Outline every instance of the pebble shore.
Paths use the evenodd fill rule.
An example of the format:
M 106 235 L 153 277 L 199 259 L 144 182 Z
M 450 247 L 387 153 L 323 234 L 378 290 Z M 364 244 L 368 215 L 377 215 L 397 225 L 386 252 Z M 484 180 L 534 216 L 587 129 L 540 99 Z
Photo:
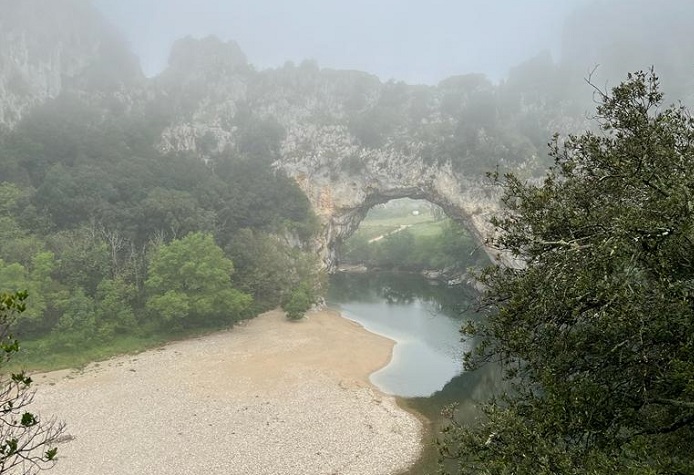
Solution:
M 91 365 L 81 371 L 66 371 L 37 375 L 35 408 L 46 414 L 54 414 L 67 423 L 69 439 L 59 446 L 59 462 L 51 471 L 51 475 L 216 474 L 295 474 L 385 475 L 401 473 L 414 463 L 421 452 L 422 424 L 415 416 L 398 407 L 393 397 L 382 394 L 369 384 L 367 375 L 386 364 L 392 351 L 393 342 L 368 331 L 330 311 L 314 312 L 305 322 L 287 322 L 279 311 L 272 311 L 231 330 L 196 339 L 178 342 L 133 356 L 124 356 Z

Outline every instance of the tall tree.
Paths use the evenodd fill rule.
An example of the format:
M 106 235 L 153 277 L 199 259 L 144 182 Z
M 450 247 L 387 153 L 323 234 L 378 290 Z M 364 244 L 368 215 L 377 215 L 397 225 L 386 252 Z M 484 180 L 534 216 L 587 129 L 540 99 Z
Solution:
M 499 228 L 498 247 L 527 263 L 523 268 L 491 267 L 482 274 L 489 316 L 485 323 L 464 330 L 483 339 L 478 351 L 467 360 L 472 367 L 493 359 L 504 363 L 512 388 L 508 395 L 485 406 L 486 419 L 475 428 L 465 428 L 452 421 L 441 453 L 457 460 L 459 473 L 511 474 L 694 473 L 694 238 L 694 120 L 683 107 L 663 107 L 656 75 L 638 72 L 610 92 L 603 93 L 597 116 L 601 131 L 572 137 L 551 147 L 555 164 L 540 187 L 525 183 L 510 174 L 504 179 L 506 214 L 493 222 Z
M 216 245 L 212 236 L 200 233 L 195 233 L 157 248 L 153 256 L 145 286 L 149 295 L 146 306 L 157 320 L 168 325 L 182 325 L 203 326 L 207 323 L 231 322 L 239 319 L 251 303 L 251 297 L 233 288 L 231 284 L 231 275 L 233 271 L 233 262 L 225 257 L 222 249 Z

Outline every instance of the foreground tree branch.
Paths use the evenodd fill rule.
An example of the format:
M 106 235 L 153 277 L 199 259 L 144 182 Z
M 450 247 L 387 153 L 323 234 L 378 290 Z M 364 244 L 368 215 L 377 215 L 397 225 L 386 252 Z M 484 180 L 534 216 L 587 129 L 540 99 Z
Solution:
M 42 470 L 52 467 L 56 460 L 57 452 L 56 443 L 65 429 L 65 425 L 54 418 L 44 420 L 28 410 L 33 401 L 34 394 L 30 387 L 32 379 L 22 372 L 0 377 L 0 474 L 35 474 Z M 11 294 L 0 293 L 0 366 L 6 365 L 14 354 L 19 351 L 19 343 L 11 336 L 10 329 L 14 316 L 25 310 L 25 300 L 27 295 L 24 291 Z

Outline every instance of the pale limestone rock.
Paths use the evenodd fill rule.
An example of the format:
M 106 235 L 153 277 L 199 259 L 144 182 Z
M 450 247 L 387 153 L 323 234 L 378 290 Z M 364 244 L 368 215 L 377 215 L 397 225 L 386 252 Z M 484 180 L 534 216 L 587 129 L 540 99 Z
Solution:
M 88 1 L 81 0 L 22 0 L 2 3 L 2 15 L 0 19 L 0 127 L 13 127 L 32 108 L 58 96 L 64 91 L 97 96 L 108 94 L 120 101 L 127 107 L 131 94 L 124 91 L 132 89 L 143 78 L 135 57 L 125 47 L 119 36 L 95 11 Z

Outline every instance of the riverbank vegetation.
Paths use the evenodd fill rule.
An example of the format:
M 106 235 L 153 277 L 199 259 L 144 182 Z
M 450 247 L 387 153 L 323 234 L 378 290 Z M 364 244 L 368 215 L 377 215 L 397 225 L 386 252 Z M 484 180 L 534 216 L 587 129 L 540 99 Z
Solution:
M 111 116 L 103 126 L 93 127 L 100 110 L 76 98 L 64 97 L 36 109 L 12 131 L 0 136 L 0 160 L 3 164 L 0 192 L 0 291 L 28 290 L 27 310 L 16 321 L 15 334 L 26 344 L 22 362 L 42 366 L 60 361 L 68 365 L 82 361 L 82 355 L 108 356 L 110 350 L 136 349 L 171 337 L 229 325 L 284 303 L 297 288 L 315 289 L 321 285 L 316 259 L 293 244 L 307 240 L 318 226 L 306 198 L 291 180 L 269 166 L 278 136 L 259 132 L 246 140 L 243 150 L 221 153 L 207 163 L 186 154 L 162 154 L 155 149 L 155 130 Z
M 694 205 L 694 119 L 684 107 L 664 107 L 657 76 L 639 71 L 610 92 L 595 91 L 602 100 L 597 113 L 600 131 L 556 141 L 551 150 L 555 163 L 540 186 L 529 185 L 511 174 L 500 178 L 507 212 L 494 221 L 500 233 L 495 245 L 526 263 L 524 268 L 491 267 L 482 273 L 488 320 L 469 324 L 464 331 L 484 341 L 466 362 L 471 369 L 489 361 L 501 361 L 514 391 L 485 406 L 486 420 L 476 427 L 465 427 L 452 418 L 441 454 L 457 461 L 456 473 L 519 474 L 644 474 L 694 472 L 694 354 L 692 350 L 694 330 Z

